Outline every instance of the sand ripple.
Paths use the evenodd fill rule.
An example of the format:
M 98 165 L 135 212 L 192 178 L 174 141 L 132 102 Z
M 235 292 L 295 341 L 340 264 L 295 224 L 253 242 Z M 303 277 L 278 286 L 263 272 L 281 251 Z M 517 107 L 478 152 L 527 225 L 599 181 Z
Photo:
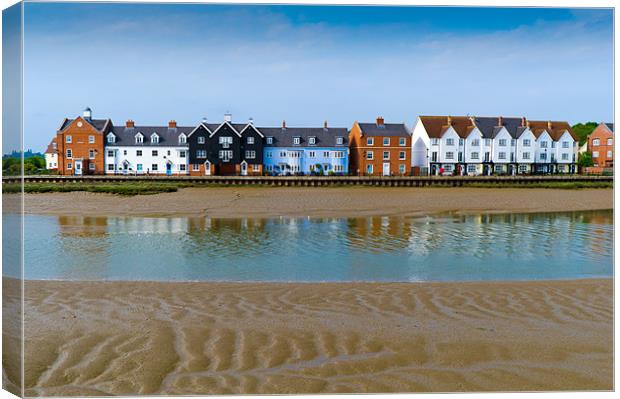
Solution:
M 26 282 L 26 341 L 25 395 L 100 395 L 357 392 L 612 389 L 612 312 L 613 288 L 611 280 L 584 280 L 559 282 L 373 284 L 369 283 L 315 284 L 261 284 L 97 282 Z M 5 335 L 5 342 L 16 339 Z

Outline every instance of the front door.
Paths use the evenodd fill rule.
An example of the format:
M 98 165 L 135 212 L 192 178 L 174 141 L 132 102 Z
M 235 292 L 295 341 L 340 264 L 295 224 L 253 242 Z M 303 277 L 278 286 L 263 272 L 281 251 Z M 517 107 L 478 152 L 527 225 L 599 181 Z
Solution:
M 247 163 L 245 161 L 241 163 L 241 174 L 242 176 L 246 176 L 247 175 L 248 167 Z
M 390 174 L 390 163 L 388 162 L 384 163 L 383 164 L 383 176 L 389 176 Z
M 206 161 L 204 164 L 205 171 L 205 175 L 209 176 L 210 174 L 211 176 L 211 165 L 209 161 Z
M 166 175 L 170 176 L 172 173 L 172 165 L 171 163 L 167 163 L 166 166 Z
M 81 175 L 83 174 L 82 165 L 82 160 L 76 160 L 75 163 L 75 174 L 77 175 Z

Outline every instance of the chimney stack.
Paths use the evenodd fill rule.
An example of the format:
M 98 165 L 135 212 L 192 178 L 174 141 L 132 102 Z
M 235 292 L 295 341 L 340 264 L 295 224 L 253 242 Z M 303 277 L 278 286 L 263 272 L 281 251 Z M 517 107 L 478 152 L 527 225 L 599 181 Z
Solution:
M 376 119 L 376 122 L 377 126 L 383 127 L 384 125 L 384 118 L 382 116 L 378 116 Z
M 550 131 L 552 128 L 552 122 L 550 121 L 548 121 L 547 126 Z
M 177 122 L 174 120 L 170 120 L 168 123 L 168 127 L 171 128 L 176 128 L 177 126 Z
M 88 107 L 87 107 L 83 110 L 83 114 L 82 115 L 84 119 L 90 120 L 92 117 L 92 110 Z
M 521 126 L 523 127 L 527 126 L 526 118 L 524 117 L 522 117 L 521 120 Z
M 135 126 L 135 124 L 133 120 L 130 119 L 126 121 L 126 127 L 129 128 L 134 128 Z
M 498 118 L 498 126 L 503 126 L 503 118 L 504 117 L 500 116 Z
M 252 117 L 250 117 L 248 121 L 248 122 L 250 125 L 254 125 L 254 121 Z
M 328 128 L 328 124 L 327 120 L 325 120 L 323 126 L 324 130 L 327 130 Z
M 452 118 L 453 117 L 449 116 L 447 118 L 447 123 L 450 127 L 452 124 Z
M 232 123 L 232 117 L 231 113 L 227 112 L 226 114 L 225 112 L 224 119 L 225 121 L 230 123 L 231 121 Z
M 286 123 L 284 119 L 282 122 L 282 129 L 285 130 L 286 128 Z
M 206 124 L 207 122 L 207 117 L 203 117 L 201 121 L 201 123 Z

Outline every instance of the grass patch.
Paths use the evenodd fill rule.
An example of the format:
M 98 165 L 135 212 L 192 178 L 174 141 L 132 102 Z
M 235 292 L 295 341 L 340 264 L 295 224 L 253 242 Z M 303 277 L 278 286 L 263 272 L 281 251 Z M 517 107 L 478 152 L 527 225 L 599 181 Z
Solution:
M 600 182 L 595 181 L 585 182 L 575 181 L 577 182 L 531 182 L 522 184 L 518 184 L 509 182 L 501 183 L 489 183 L 485 182 L 473 183 L 464 183 L 462 187 L 487 188 L 536 188 L 559 189 L 582 189 L 605 188 L 613 188 L 613 182 L 602 181 Z
M 41 193 L 82 191 L 86 192 L 116 194 L 129 196 L 138 195 L 146 195 L 162 193 L 175 192 L 180 188 L 190 186 L 189 184 L 179 183 L 174 182 L 168 183 L 134 182 L 121 183 L 98 183 L 94 184 L 84 183 L 24 183 L 24 193 Z M 20 184 L 2 184 L 3 193 L 17 193 L 21 192 L 21 188 Z

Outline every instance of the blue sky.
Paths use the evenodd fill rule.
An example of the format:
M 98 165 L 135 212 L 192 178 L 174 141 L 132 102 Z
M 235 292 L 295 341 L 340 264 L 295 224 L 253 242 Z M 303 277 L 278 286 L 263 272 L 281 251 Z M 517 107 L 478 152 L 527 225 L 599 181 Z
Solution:
M 354 120 L 369 121 L 381 114 L 388 121 L 405 122 L 411 126 L 419 114 L 486 115 L 525 116 L 535 119 L 560 119 L 575 123 L 579 121 L 609 121 L 613 115 L 613 73 L 612 10 L 599 9 L 282 6 L 247 6 L 160 4 L 88 4 L 28 3 L 25 7 L 25 76 L 24 85 L 25 147 L 42 151 L 64 116 L 74 117 L 86 106 L 92 107 L 95 117 L 110 117 L 118 125 L 130 117 L 138 124 L 163 124 L 173 118 L 183 125 L 195 125 L 204 115 L 212 122 L 221 121 L 226 110 L 232 112 L 234 121 L 243 122 L 252 116 L 258 125 L 279 125 L 284 118 L 289 126 L 320 126 L 326 118 L 332 126 L 350 127 Z

